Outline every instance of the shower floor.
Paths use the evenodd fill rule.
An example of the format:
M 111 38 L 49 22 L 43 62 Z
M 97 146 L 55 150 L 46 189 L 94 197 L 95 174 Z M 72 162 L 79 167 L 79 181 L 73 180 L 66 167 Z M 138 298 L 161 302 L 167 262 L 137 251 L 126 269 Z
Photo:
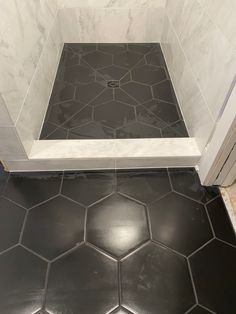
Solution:
M 189 137 L 178 104 L 159 43 L 158 44 L 65 44 L 62 54 L 51 97 L 40 138 L 45 139 L 101 139 L 124 138 L 144 138 Z
M 201 186 L 195 169 L 168 169 L 129 171 L 116 171 L 48 173 L 16 173 L 9 176 L 0 169 L 0 254 L 0 314 L 165 314 L 235 314 L 236 304 L 235 284 L 236 280 L 236 244 L 235 235 L 222 200 L 217 188 Z

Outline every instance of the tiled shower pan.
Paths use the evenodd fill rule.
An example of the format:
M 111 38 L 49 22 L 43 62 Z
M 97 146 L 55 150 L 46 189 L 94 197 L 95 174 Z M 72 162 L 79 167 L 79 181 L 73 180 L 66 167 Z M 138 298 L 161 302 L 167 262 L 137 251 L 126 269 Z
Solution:
M 41 139 L 103 139 L 144 138 L 157 138 L 188 137 L 188 135 L 172 85 L 161 49 L 160 44 L 65 44 L 62 54 L 41 135 Z

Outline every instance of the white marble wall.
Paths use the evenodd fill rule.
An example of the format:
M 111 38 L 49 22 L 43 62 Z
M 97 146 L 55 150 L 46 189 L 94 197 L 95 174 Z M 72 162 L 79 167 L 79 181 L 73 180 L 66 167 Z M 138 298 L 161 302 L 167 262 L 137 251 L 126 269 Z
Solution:
M 215 14 L 209 7 L 205 7 L 206 0 L 167 0 L 165 24 L 163 28 L 162 43 L 163 50 L 165 57 L 175 88 L 185 120 L 188 129 L 191 136 L 196 137 L 201 150 L 205 147 L 221 111 L 231 83 L 236 71 L 236 54 L 232 43 L 222 30 L 211 17 Z M 236 29 L 236 17 L 234 20 L 234 32 Z M 223 1 L 222 6 L 227 5 Z
M 79 0 L 66 0 L 63 8 L 60 12 L 60 16 L 61 30 L 64 42 L 98 42 L 102 43 L 123 42 L 156 42 L 160 41 L 161 37 L 165 5 L 166 0 Z

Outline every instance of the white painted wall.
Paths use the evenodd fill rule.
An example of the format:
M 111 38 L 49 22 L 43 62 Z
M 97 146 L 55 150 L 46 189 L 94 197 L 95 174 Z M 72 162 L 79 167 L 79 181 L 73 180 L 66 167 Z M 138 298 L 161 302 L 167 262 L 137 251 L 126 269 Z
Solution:
M 236 71 L 236 58 L 235 47 L 236 25 L 236 5 L 235 0 L 220 1 L 216 0 L 167 0 L 166 11 L 166 16 L 163 30 L 162 43 L 163 50 L 165 57 L 175 88 L 180 105 L 190 136 L 195 137 L 201 150 L 205 147 L 223 107 L 223 104 Z

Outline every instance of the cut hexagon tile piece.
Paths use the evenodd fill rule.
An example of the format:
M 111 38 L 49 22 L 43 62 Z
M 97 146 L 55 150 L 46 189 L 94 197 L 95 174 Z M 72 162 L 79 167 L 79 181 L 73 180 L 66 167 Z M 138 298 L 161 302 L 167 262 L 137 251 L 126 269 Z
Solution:
M 127 69 L 125 68 L 119 67 L 112 65 L 113 66 L 106 67 L 99 70 L 99 74 L 100 72 L 106 80 L 119 80 L 124 76 L 127 71 Z
M 150 205 L 149 210 L 151 222 L 152 235 L 153 239 L 183 254 L 188 255 L 203 245 L 213 237 L 207 216 L 204 206 L 199 203 L 174 193 L 168 195 Z
M 149 236 L 145 207 L 142 205 L 124 197 L 118 194 L 115 194 L 88 208 L 87 221 L 87 241 L 118 257 L 128 253 L 129 252 L 140 244 L 148 240 Z
M 11 174 L 4 195 L 8 198 L 21 205 L 27 208 L 29 208 L 42 202 L 58 194 L 60 188 L 62 177 L 62 172 L 31 172 L 21 173 L 17 173 Z
M 104 125 L 115 129 L 135 120 L 135 115 L 134 110 L 135 109 L 130 106 L 120 102 L 116 101 L 110 101 L 95 108 L 94 111 L 94 117 L 95 121 L 98 121 Z
M 167 80 L 155 85 L 152 87 L 154 95 L 155 98 L 158 99 L 175 104 L 177 104 L 177 100 L 173 89 L 172 84 L 170 80 Z
M 59 66 L 60 69 L 61 64 L 65 67 L 77 65 L 79 64 L 79 55 L 74 52 L 70 47 L 66 47 L 65 45 L 65 49 L 64 47 L 61 58 L 61 63 Z
M 56 80 L 54 84 L 50 100 L 50 104 L 53 104 L 69 100 L 73 99 L 75 91 L 75 87 L 74 86 L 62 81 L 58 81 Z
M 145 58 L 146 58 L 147 64 L 153 65 L 155 66 L 159 66 L 166 67 L 165 62 L 163 55 L 161 51 L 159 53 L 155 51 L 148 53 Z
M 116 130 L 116 138 L 159 138 L 161 137 L 161 133 L 159 129 L 149 126 L 146 125 L 139 122 L 135 122 L 135 121 L 123 127 Z
M 112 55 L 100 51 L 96 51 L 87 54 L 82 57 L 82 61 L 83 60 L 89 64 L 92 68 L 97 69 L 105 67 L 112 65 Z
M 189 137 L 188 132 L 186 128 L 185 124 L 183 120 L 180 120 L 162 129 L 162 136 L 163 138 L 180 137 Z
M 127 44 L 121 44 L 123 43 L 117 44 L 107 43 L 109 44 L 98 44 L 98 50 L 102 51 L 103 52 L 111 54 L 115 54 L 127 50 Z
M 4 314 L 29 313 L 35 313 L 42 305 L 45 278 L 47 266 L 47 263 L 42 260 L 21 247 L 17 247 L 0 256 L 0 275 L 1 279 L 0 284 L 0 313 Z
M 134 81 L 150 85 L 153 85 L 158 83 L 166 79 L 166 73 L 164 69 L 164 68 L 152 66 L 153 65 L 143 65 L 132 70 L 132 77 L 133 81 Z
M 200 306 L 196 306 L 195 308 L 194 306 L 194 309 L 187 313 L 192 314 L 212 314 L 212 312 L 209 312 L 209 311 L 205 309 Z
M 136 106 L 138 105 L 138 102 L 133 98 L 129 96 L 129 95 L 119 88 L 114 90 L 114 94 L 115 100 L 131 105 Z
M 217 313 L 221 313 L 234 314 L 236 307 L 235 289 L 236 275 L 235 271 L 236 259 L 236 249 L 217 240 L 214 240 L 199 251 L 190 258 L 190 262 L 193 278 L 195 284 L 196 290 L 200 304 Z
M 107 196 L 113 192 L 114 188 L 114 181 L 115 179 L 113 171 L 103 171 L 99 172 L 99 171 L 84 172 L 80 171 L 81 172 L 65 172 L 63 181 L 62 190 L 62 194 L 74 200 L 87 206 Z
M 84 104 L 79 102 L 80 101 L 69 100 L 71 101 L 68 101 L 51 106 L 50 112 L 48 116 L 48 122 L 49 122 L 58 126 L 59 126 L 65 122 L 69 119 L 75 114 L 79 111 L 85 106 Z
M 159 169 L 151 170 L 145 169 L 147 170 L 125 170 L 117 172 L 117 177 L 118 191 L 123 193 L 127 195 L 144 203 L 150 203 L 166 194 L 171 191 L 171 188 L 168 176 L 167 169 Z
M 109 88 L 105 89 L 104 90 L 104 91 L 95 98 L 90 104 L 90 105 L 95 107 L 109 101 L 113 100 L 113 90 Z
M 120 87 L 132 97 L 138 101 L 138 102 L 143 103 L 147 101 L 152 99 L 151 87 L 135 82 L 130 82 L 125 84 Z
M 121 295 L 122 305 L 128 308 L 135 313 L 143 313 L 154 314 L 158 313 L 179 314 L 185 313 L 190 307 L 194 305 L 195 301 L 186 259 L 163 248 L 150 243 L 127 258 L 122 261 L 121 268 L 121 285 L 122 283 Z
M 164 128 L 169 125 L 168 124 L 162 120 L 160 119 L 151 112 L 141 105 L 136 107 L 136 116 L 138 121 L 143 123 L 160 129 Z
M 25 215 L 25 211 L 22 207 L 18 206 L 10 201 L 2 198 L 0 198 L 0 252 L 7 249 L 18 242 L 19 240 L 21 230 Z
M 95 79 L 95 75 L 94 71 L 87 67 L 80 65 L 75 65 L 77 66 L 70 67 L 65 69 L 63 80 L 69 83 L 75 84 L 78 83 L 86 83 L 93 82 Z
M 170 103 L 160 101 L 156 100 L 152 100 L 148 102 L 143 104 L 143 106 L 154 114 L 159 118 L 164 121 L 171 124 L 179 120 L 180 118 L 179 113 L 178 115 L 177 107 L 174 105 Z
M 130 69 L 136 64 L 143 58 L 143 56 L 142 54 L 131 51 L 126 51 L 124 52 L 118 53 L 114 55 L 114 64 L 119 66 L 124 67 L 128 69 Z
M 236 245 L 236 237 L 233 228 L 223 201 L 221 197 L 218 197 L 218 198 L 212 201 L 206 205 L 208 213 L 210 217 L 216 237 L 234 245 Z
M 44 122 L 42 130 L 40 135 L 40 139 L 66 139 L 67 137 L 67 133 L 68 133 L 66 129 L 62 128 L 47 122 Z
M 80 55 L 85 55 L 83 54 L 89 53 L 97 50 L 97 44 L 89 43 L 82 43 L 84 44 L 78 43 L 65 43 L 65 46 L 68 47 L 76 53 Z
M 49 276 L 48 288 L 46 302 L 46 309 L 51 313 L 64 313 L 66 308 L 67 313 L 75 313 L 92 314 L 90 313 L 102 314 L 107 313 L 118 306 L 118 294 L 117 271 L 117 262 L 91 248 L 86 246 L 82 246 L 71 253 L 61 258 L 52 264 Z
M 87 106 L 81 110 L 70 119 L 66 121 L 63 125 L 64 128 L 70 129 L 81 126 L 88 123 L 89 122 L 93 120 L 92 116 L 93 114 L 93 108 L 89 106 Z
M 102 85 L 102 83 L 95 82 L 84 85 L 80 85 L 77 87 L 76 94 L 76 99 L 86 104 L 87 104 L 100 94 L 105 88 L 106 87 Z
M 200 201 L 204 203 L 209 201 L 219 195 L 219 192 L 217 187 L 205 187 L 201 185 L 198 175 L 195 169 L 193 168 L 181 169 L 175 168 L 171 168 L 173 169 L 169 169 L 169 171 L 172 183 L 174 190 L 194 199 L 198 201 Z
M 76 203 L 63 197 L 59 196 L 45 203 L 31 209 L 28 215 L 23 235 L 23 244 L 27 247 L 38 253 L 48 259 L 52 259 L 72 248 L 84 240 L 84 223 L 85 209 Z
M 100 139 L 113 138 L 115 137 L 114 130 L 111 129 L 102 125 L 101 123 L 95 122 L 94 121 L 80 127 L 75 128 L 71 129 L 68 135 L 68 139 Z
M 128 44 L 128 49 L 131 51 L 133 51 L 143 54 L 143 55 L 147 53 L 155 47 L 154 45 L 156 44 L 149 43 L 151 44 L 147 43 L 136 43 L 138 44 L 131 43 L 133 44 Z

